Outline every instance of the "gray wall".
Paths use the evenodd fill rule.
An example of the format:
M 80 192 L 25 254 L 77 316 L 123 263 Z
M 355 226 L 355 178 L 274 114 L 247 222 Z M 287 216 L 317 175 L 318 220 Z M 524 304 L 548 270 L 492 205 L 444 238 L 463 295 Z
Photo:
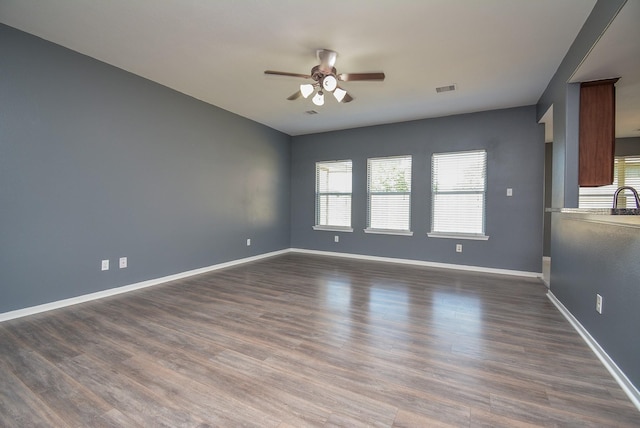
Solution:
M 637 230 L 624 227 L 577 221 L 554 212 L 551 222 L 551 267 L 550 290 L 589 332 L 636 386 L 640 388 L 640 351 L 636 331 L 639 324 L 640 295 L 638 289 L 640 274 L 637 262 L 640 258 L 640 235 Z M 571 114 L 556 114 L 558 105 L 572 104 L 574 86 L 565 83 L 625 3 L 625 0 L 599 0 L 537 105 L 538 119 L 546 112 L 550 105 L 554 105 L 553 194 L 553 207 L 573 207 L 573 199 L 566 195 L 578 193 L 576 170 L 578 151 L 577 145 L 566 144 L 566 139 L 578 133 L 578 123 Z M 597 291 L 604 297 L 604 312 L 600 316 L 595 310 L 595 295 Z M 623 141 L 617 146 L 616 154 L 622 155 L 634 142 Z M 575 160 L 576 164 L 567 165 L 566 159 Z M 557 155 L 562 157 L 562 161 L 557 161 Z
M 631 137 L 627 138 L 616 138 L 615 145 L 615 156 L 635 156 L 640 155 L 640 137 Z
M 553 143 L 545 143 L 545 161 L 544 184 L 544 209 L 552 207 L 552 179 L 553 149 Z M 551 222 L 551 213 L 544 211 L 544 221 L 543 219 L 544 227 L 543 256 L 550 257 Z
M 634 385 L 640 386 L 640 340 L 638 340 L 638 326 L 640 326 L 640 266 L 638 262 L 640 255 L 640 227 L 628 227 L 575 220 L 572 216 L 553 213 L 552 228 L 553 237 L 552 241 L 553 249 L 551 283 L 552 292 L 588 331 L 627 376 Z M 603 311 L 602 316 L 595 311 L 596 292 L 603 297 Z
M 540 120 L 550 107 L 553 106 L 553 135 L 552 206 L 558 208 L 578 206 L 578 159 L 579 83 L 567 84 L 572 75 L 627 0 L 598 0 L 593 9 L 537 104 L 537 120 Z
M 542 221 L 544 154 L 544 128 L 536 123 L 536 108 L 532 106 L 347 130 L 294 137 L 292 144 L 292 166 L 291 243 L 294 248 L 310 249 L 458 264 L 536 272 L 541 272 L 543 230 Z M 431 153 L 465 150 L 486 148 L 488 155 L 488 176 L 486 233 L 491 237 L 488 241 L 481 241 L 427 238 L 430 227 L 430 195 Z M 366 193 L 366 158 L 373 157 L 408 154 L 413 156 L 411 225 L 414 233 L 413 237 L 365 234 L 367 202 Z M 315 217 L 315 161 L 353 159 L 352 233 L 338 233 L 312 230 Z M 455 243 L 463 243 L 463 253 L 455 253 Z M 507 187 L 513 188 L 514 197 L 506 197 Z M 335 234 L 340 235 L 340 243 L 334 243 Z
M 552 165 L 553 143 L 548 143 L 545 147 L 545 208 L 552 208 L 552 200 L 551 196 L 552 190 Z M 634 137 L 632 138 L 617 138 L 615 145 L 615 156 L 621 156 L 640 155 L 640 137 Z M 543 256 L 550 257 L 551 252 L 551 212 L 544 212 L 544 237 Z
M 271 129 L 100 62 L 0 24 L 0 309 L 1 313 L 289 247 L 289 200 L 290 137 Z M 127 255 L 130 267 L 119 271 L 116 258 Z M 108 272 L 100 272 L 100 259 L 110 259 L 112 267 Z M 246 247 L 246 238 L 252 238 L 252 247 Z

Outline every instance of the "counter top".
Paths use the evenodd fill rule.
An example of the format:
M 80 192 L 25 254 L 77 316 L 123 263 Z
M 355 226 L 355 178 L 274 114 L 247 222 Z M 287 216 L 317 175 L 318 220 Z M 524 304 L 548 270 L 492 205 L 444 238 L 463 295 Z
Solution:
M 597 209 L 575 208 L 547 208 L 545 211 L 558 214 L 563 218 L 570 220 L 581 221 L 596 223 L 601 223 L 633 228 L 640 229 L 640 210 L 636 209 Z
M 635 208 L 591 208 L 547 208 L 546 211 L 549 212 L 555 212 L 575 214 L 605 215 L 607 216 L 612 215 L 640 215 L 640 210 Z

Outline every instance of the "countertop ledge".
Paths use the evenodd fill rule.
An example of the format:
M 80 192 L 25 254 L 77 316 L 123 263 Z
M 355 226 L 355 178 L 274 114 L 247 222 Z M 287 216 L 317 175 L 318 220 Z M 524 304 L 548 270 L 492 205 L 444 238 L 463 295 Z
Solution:
M 554 215 L 566 220 L 605 224 L 636 229 L 640 233 L 640 210 L 636 209 L 590 209 L 568 208 L 551 208 L 546 210 Z
M 626 216 L 629 215 L 640 215 L 640 209 L 630 208 L 563 208 L 546 208 L 546 212 L 553 212 L 573 214 L 578 214 L 601 215 L 607 216 L 618 215 Z

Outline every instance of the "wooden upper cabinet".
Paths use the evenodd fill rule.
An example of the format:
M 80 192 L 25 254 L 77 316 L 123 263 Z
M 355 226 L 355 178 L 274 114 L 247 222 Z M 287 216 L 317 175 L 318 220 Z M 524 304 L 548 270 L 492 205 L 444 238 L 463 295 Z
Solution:
M 615 142 L 615 84 L 619 78 L 611 79 L 581 83 L 580 94 L 579 133 L 579 185 L 583 187 L 591 187 L 613 184 L 613 177 Z

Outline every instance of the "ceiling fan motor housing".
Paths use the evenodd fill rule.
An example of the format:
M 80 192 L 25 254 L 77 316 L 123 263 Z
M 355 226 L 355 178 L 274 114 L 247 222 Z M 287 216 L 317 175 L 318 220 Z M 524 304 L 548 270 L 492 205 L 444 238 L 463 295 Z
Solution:
M 317 52 L 317 57 L 320 64 L 318 66 L 320 71 L 326 74 L 336 73 L 334 68 L 337 57 L 337 52 L 331 50 L 325 49 L 318 49 Z

